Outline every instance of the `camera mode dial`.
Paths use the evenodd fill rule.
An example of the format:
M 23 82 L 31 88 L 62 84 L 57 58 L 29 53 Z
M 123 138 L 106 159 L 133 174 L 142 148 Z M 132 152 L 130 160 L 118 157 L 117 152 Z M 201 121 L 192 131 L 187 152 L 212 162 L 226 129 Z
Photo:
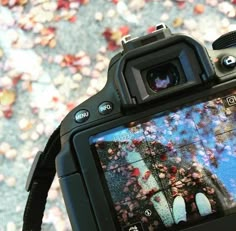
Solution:
M 213 42 L 212 46 L 214 50 L 218 50 L 227 48 L 232 47 L 236 47 L 236 31 L 232 31 L 230 32 L 229 32 L 221 36 Z

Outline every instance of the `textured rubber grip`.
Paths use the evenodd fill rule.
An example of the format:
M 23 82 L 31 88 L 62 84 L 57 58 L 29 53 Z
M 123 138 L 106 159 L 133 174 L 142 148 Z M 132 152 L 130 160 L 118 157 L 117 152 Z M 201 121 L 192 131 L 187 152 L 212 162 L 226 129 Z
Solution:
M 236 31 L 233 31 L 229 32 L 221 36 L 216 40 L 213 42 L 212 46 L 214 50 L 218 50 L 227 48 L 232 47 L 236 47 Z

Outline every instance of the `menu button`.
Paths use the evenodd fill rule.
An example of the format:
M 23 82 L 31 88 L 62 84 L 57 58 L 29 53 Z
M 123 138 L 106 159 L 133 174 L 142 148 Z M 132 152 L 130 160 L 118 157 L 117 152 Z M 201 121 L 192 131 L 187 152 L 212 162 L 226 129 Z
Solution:
M 89 111 L 85 109 L 81 109 L 83 110 L 79 110 L 75 115 L 75 121 L 79 123 L 81 123 L 87 121 L 90 115 Z

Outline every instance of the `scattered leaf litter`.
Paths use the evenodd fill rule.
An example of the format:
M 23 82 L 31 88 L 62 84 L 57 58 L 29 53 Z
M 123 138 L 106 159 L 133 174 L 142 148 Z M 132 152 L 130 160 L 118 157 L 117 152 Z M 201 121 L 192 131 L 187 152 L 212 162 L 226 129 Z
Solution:
M 23 186 L 18 184 L 18 173 L 12 176 L 6 167 L 18 161 L 24 164 L 25 172 L 19 167 L 14 170 L 22 173 L 21 177 L 25 177 L 36 153 L 43 145 L 51 133 L 67 113 L 80 103 L 96 93 L 104 86 L 110 57 L 121 49 L 120 42 L 121 38 L 128 34 L 139 34 L 154 32 L 156 23 L 163 22 L 178 31 L 183 31 L 190 35 L 196 35 L 202 42 L 211 43 L 219 35 L 236 28 L 235 21 L 236 13 L 235 8 L 236 0 L 226 1 L 213 0 L 197 1 L 147 1 L 141 0 L 133 1 L 113 0 L 105 3 L 93 3 L 88 0 L 59 0 L 55 1 L 43 0 L 2 0 L 0 8 L 0 120 L 0 127 L 11 130 L 8 136 L 1 136 L 0 143 L 0 163 L 3 167 L 0 171 L 0 186 L 8 190 L 18 190 L 22 192 Z M 49 194 L 51 204 L 45 214 L 44 223 L 53 225 L 55 230 L 70 230 L 69 222 L 65 218 L 65 211 L 55 206 L 54 201 L 62 201 L 58 183 Z M 58 30 L 63 30 L 62 25 L 71 28 L 71 37 L 75 30 L 88 30 L 88 41 L 83 38 L 73 38 L 76 43 L 81 43 L 81 49 L 70 53 L 61 50 Z M 94 28 L 89 25 L 85 26 L 87 21 L 86 15 L 83 19 L 79 10 L 92 9 L 92 4 L 96 8 L 94 12 L 93 23 L 97 25 L 100 32 L 96 31 L 99 47 L 96 55 L 90 50 L 84 50 L 82 45 L 90 41 L 89 35 Z M 0 229 L 7 230 L 18 230 L 21 225 L 15 220 L 15 216 L 22 216 L 25 202 L 19 201 L 11 207 L 17 208 L 17 214 L 3 220 L 6 223 L 0 224 Z M 213 10 L 218 21 L 217 26 L 208 31 L 208 24 L 199 23 Z M 167 173 L 161 172 L 159 178 L 165 178 Z M 206 188 L 206 193 L 213 193 L 212 188 Z M 139 175 L 138 170 L 133 170 L 133 175 Z M 176 185 L 176 191 L 172 192 L 176 194 L 180 185 Z M 103 10 L 103 5 L 106 5 L 108 10 Z M 157 196 L 156 201 L 160 202 L 161 198 Z M 162 156 L 164 162 L 167 156 Z M 148 173 L 143 177 L 148 179 Z M 172 166 L 171 171 L 176 171 Z M 193 178 L 199 177 L 195 174 Z M 82 95 L 77 94 L 82 91 Z M 12 213 L 16 212 L 13 208 Z

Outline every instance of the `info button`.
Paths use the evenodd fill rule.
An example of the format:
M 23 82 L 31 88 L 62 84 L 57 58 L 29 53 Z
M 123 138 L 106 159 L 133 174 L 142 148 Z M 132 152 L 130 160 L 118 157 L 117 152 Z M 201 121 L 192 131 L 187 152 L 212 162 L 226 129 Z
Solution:
M 76 122 L 81 123 L 87 121 L 90 115 L 89 111 L 85 109 L 81 109 L 83 110 L 79 110 L 75 115 L 75 118 Z
M 112 112 L 113 108 L 113 104 L 112 103 L 107 101 L 108 102 L 104 102 L 99 105 L 98 110 L 100 114 L 105 115 L 106 115 Z

